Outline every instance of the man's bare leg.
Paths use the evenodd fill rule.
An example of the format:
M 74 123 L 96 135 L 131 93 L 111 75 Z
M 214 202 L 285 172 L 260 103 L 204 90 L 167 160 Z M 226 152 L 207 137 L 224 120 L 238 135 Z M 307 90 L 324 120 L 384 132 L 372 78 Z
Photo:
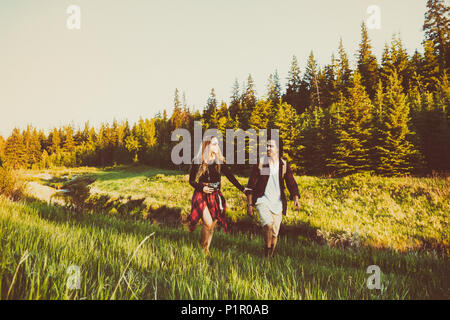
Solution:
M 273 257 L 276 245 L 277 245 L 277 238 L 278 240 L 277 236 L 273 235 L 271 246 L 270 255 L 270 257 Z
M 270 223 L 264 226 L 265 244 L 265 256 L 268 257 L 270 256 L 270 251 L 272 246 L 273 234 L 273 225 L 274 224 Z

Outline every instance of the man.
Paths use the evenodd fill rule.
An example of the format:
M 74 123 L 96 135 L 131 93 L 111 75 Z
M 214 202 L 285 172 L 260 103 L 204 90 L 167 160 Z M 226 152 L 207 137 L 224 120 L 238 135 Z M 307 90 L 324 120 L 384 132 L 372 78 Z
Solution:
M 290 199 L 293 199 L 296 209 L 299 210 L 299 194 L 298 187 L 289 164 L 284 160 L 279 157 L 282 152 L 282 141 L 279 139 L 272 139 L 267 141 L 267 156 L 262 157 L 257 164 L 253 166 L 247 187 L 247 212 L 250 217 L 253 213 L 253 207 L 256 207 L 264 233 L 265 245 L 264 251 L 267 258 L 273 257 L 274 251 L 277 243 L 277 239 L 282 219 L 282 215 L 286 215 L 287 207 L 287 200 L 284 192 L 285 186 L 284 181 L 290 193 Z

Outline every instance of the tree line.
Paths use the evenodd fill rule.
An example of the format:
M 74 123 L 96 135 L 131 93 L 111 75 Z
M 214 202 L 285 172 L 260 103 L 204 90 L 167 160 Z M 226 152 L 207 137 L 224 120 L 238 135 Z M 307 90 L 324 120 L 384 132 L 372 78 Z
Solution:
M 442 0 L 428 0 L 423 28 L 425 35 L 422 54 L 417 49 L 412 56 L 408 54 L 399 35 L 394 35 L 390 43 L 386 42 L 380 63 L 374 54 L 365 23 L 361 24 L 361 40 L 357 54 L 357 66 L 352 69 L 341 38 L 337 53 L 332 55 L 330 63 L 319 67 L 312 50 L 308 57 L 305 70 L 301 72 L 297 58 L 293 55 L 284 92 L 276 69 L 269 77 L 265 94 L 258 97 L 251 74 L 242 85 L 235 79 L 229 102 L 219 101 L 212 88 L 203 111 L 193 111 L 187 106 L 185 94 L 175 90 L 172 112 L 168 117 L 166 110 L 149 119 L 141 119 L 132 125 L 125 121 L 102 124 L 97 130 L 87 122 L 82 129 L 69 125 L 55 128 L 47 134 L 29 125 L 25 130 L 15 128 L 6 140 L 0 136 L 0 162 L 15 168 L 26 167 L 46 168 L 54 166 L 106 166 L 117 164 L 139 163 L 163 167 L 173 167 L 170 160 L 171 149 L 177 142 L 171 141 L 171 132 L 180 127 L 193 132 L 194 121 L 201 121 L 203 129 L 216 128 L 224 134 L 227 128 L 244 130 L 253 129 L 278 128 L 284 143 L 285 156 L 297 174 L 341 176 L 366 171 L 388 176 L 411 174 L 425 175 L 430 173 L 450 171 L 450 119 L 448 110 L 450 95 L 448 76 L 450 56 L 448 8 Z

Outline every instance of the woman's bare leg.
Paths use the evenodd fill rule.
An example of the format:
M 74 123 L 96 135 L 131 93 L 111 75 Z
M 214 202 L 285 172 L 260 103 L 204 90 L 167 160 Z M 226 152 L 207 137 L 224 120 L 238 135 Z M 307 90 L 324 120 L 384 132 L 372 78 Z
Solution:
M 201 232 L 201 243 L 203 250 L 206 255 L 209 254 L 209 249 L 211 242 L 213 234 L 214 228 L 217 222 L 217 219 L 213 220 L 207 207 L 206 207 L 203 212 L 202 216 L 203 224 Z

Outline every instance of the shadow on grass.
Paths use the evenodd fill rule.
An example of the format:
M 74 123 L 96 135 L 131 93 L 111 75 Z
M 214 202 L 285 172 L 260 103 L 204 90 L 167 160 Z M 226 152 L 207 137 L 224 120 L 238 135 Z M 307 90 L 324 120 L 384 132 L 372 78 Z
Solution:
M 419 264 L 428 265 L 422 256 L 408 256 L 404 254 L 391 251 L 382 251 L 369 247 L 348 250 L 344 248 L 331 248 L 327 245 L 316 245 L 310 242 L 299 242 L 292 238 L 292 234 L 287 233 L 281 240 L 277 248 L 276 259 L 284 259 L 288 258 L 295 259 L 301 264 L 305 261 L 331 269 L 337 266 L 352 268 L 358 270 L 371 264 L 375 264 L 382 265 L 384 272 L 393 272 L 405 275 L 413 264 L 416 269 Z M 201 248 L 199 243 L 200 237 L 199 230 L 191 233 L 185 228 L 179 227 L 184 224 L 175 223 L 173 227 L 166 223 L 148 224 L 142 218 L 134 221 L 128 217 L 113 216 L 103 213 L 93 213 L 75 211 L 56 205 L 50 205 L 43 201 L 32 199 L 27 199 L 25 204 L 38 211 L 41 218 L 50 221 L 62 224 L 69 223 L 80 227 L 106 229 L 121 233 L 137 234 L 143 237 L 158 229 L 158 237 L 174 243 L 174 246 L 181 241 L 185 245 L 197 247 L 200 254 Z M 261 235 L 256 236 L 251 233 L 241 233 L 236 230 L 230 235 L 220 232 L 215 232 L 211 247 L 212 251 L 228 252 L 234 256 L 248 254 L 259 260 L 263 260 L 263 240 Z M 164 215 L 167 208 L 162 208 L 155 214 Z M 178 212 L 177 208 L 168 208 L 174 212 Z M 437 272 L 434 265 L 429 265 Z

